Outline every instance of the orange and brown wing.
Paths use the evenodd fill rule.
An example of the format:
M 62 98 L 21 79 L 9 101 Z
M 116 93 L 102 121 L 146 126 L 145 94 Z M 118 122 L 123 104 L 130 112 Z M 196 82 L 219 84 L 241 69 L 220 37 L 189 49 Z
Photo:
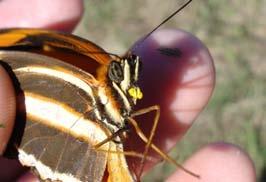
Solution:
M 4 29 L 0 30 L 0 47 L 28 46 L 50 46 L 56 48 L 62 48 L 70 50 L 86 56 L 90 57 L 101 64 L 109 64 L 110 56 L 101 48 L 95 44 L 89 41 L 73 35 L 61 33 L 60 32 L 44 30 L 40 29 L 29 29 L 23 28 L 21 29 Z
M 32 52 L 35 52 L 53 57 L 58 58 L 73 65 L 77 66 L 94 75 L 95 70 L 104 65 L 108 65 L 111 60 L 111 56 L 101 48 L 93 43 L 89 41 L 73 35 L 52 31 L 37 29 L 28 29 L 24 28 L 22 29 L 4 29 L 0 30 L 0 49 L 9 50 L 24 50 Z

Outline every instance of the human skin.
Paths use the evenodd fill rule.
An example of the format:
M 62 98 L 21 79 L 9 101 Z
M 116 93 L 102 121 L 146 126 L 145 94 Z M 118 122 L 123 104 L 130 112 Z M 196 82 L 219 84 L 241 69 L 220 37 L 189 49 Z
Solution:
M 143 101 L 139 102 L 138 109 L 157 104 L 161 106 L 161 115 L 159 124 L 154 143 L 164 151 L 171 149 L 190 127 L 195 119 L 205 106 L 210 98 L 215 85 L 215 71 L 213 61 L 206 47 L 196 38 L 191 34 L 178 30 L 173 29 L 171 30 L 163 30 L 153 34 L 143 42 L 137 43 L 132 48 L 133 52 L 142 58 L 143 64 L 143 68 L 141 76 L 140 85 L 143 90 L 144 96 Z M 61 0 L 53 1 L 52 5 L 46 0 L 28 0 L 26 4 L 18 0 L 0 1 L 0 28 L 13 27 L 34 27 L 71 32 L 82 16 L 83 5 L 81 0 Z M 205 146 L 190 157 L 183 165 L 188 169 L 200 175 L 202 181 L 243 181 L 252 182 L 256 179 L 253 163 L 245 152 L 236 146 L 225 143 L 210 144 Z M 4 69 L 0 65 L 0 121 L 5 127 L 0 130 L 0 152 L 3 153 L 12 131 L 14 123 L 16 102 L 16 98 L 13 86 L 10 79 Z M 12 162 L 2 159 L 0 162 L 0 168 L 5 170 L 0 173 L 0 179 L 12 179 L 16 178 L 19 181 L 39 181 L 36 177 L 29 172 L 25 173 L 17 163 Z M 166 180 L 171 181 L 197 181 L 199 180 L 181 170 L 177 170 Z M 145 118 L 136 118 L 146 133 L 151 125 L 152 118 L 147 117 Z M 179 54 L 168 56 L 159 48 L 178 48 Z M 131 145 L 143 150 L 143 144 L 136 142 Z M 145 169 L 147 172 L 154 164 L 149 162 Z

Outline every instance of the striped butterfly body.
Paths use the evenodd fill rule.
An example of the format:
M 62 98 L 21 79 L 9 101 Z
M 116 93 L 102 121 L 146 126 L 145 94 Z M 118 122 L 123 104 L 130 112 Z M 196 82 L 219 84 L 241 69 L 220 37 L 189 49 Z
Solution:
M 77 37 L 49 31 L 30 29 L 9 29 L 0 31 L 0 60 L 8 65 L 13 72 L 23 92 L 26 115 L 25 127 L 21 142 L 17 143 L 20 162 L 24 165 L 33 167 L 41 179 L 68 181 L 101 181 L 107 166 L 110 181 L 134 181 L 128 169 L 123 153 L 123 147 L 120 141 L 120 136 L 125 134 L 127 126 L 127 119 L 130 115 L 133 107 L 142 96 L 137 84 L 139 68 L 140 63 L 138 58 L 132 55 L 120 59 L 111 57 L 95 44 Z M 99 150 L 95 150 L 94 146 L 116 133 L 119 135 L 100 146 Z M 86 72 L 76 66 L 85 67 Z M 108 153 L 109 150 L 117 153 Z M 71 62 L 72 66 L 66 62 Z

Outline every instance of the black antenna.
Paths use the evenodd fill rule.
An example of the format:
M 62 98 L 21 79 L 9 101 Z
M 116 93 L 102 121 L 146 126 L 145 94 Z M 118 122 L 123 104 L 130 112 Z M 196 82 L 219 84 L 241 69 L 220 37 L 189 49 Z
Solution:
M 183 9 L 192 2 L 192 0 L 188 0 L 187 2 L 171 14 L 158 25 L 143 38 L 139 43 L 141 43 L 145 41 L 148 37 L 160 27 L 169 20 Z

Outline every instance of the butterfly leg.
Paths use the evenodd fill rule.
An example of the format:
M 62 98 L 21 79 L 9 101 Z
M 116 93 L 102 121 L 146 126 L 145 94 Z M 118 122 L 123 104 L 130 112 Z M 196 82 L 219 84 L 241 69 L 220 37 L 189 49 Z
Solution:
M 153 150 L 167 161 L 173 164 L 178 168 L 182 169 L 185 172 L 197 178 L 201 178 L 200 177 L 199 175 L 194 173 L 195 172 L 190 171 L 182 166 L 183 165 L 178 164 L 175 160 L 165 153 L 154 144 L 150 140 L 150 146 Z M 132 118 L 128 118 L 129 122 L 134 126 L 136 132 L 141 139 L 147 144 L 149 141 L 148 139 L 138 125 L 138 123 Z
M 142 174 L 146 158 L 148 154 L 149 149 L 152 143 L 153 138 L 155 134 L 158 124 L 158 123 L 160 116 L 160 107 L 159 105 L 155 105 L 137 111 L 132 114 L 132 117 L 134 117 L 146 114 L 147 113 L 154 111 L 156 112 L 155 115 L 153 122 L 153 125 L 151 130 L 150 133 L 148 140 L 146 143 L 144 152 L 143 157 L 141 161 L 141 166 L 138 175 L 139 178 L 141 174 Z

